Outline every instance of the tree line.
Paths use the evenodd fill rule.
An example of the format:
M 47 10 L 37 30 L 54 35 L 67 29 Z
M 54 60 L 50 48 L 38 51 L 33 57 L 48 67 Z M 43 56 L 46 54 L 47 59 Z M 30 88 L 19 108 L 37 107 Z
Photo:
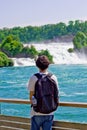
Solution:
M 3 39 L 7 36 L 11 34 L 20 39 L 21 42 L 26 43 L 33 42 L 37 42 L 49 40 L 52 40 L 59 37 L 69 35 L 75 36 L 77 33 L 78 32 L 82 32 L 86 34 L 87 36 L 87 21 L 84 21 L 77 20 L 73 21 L 69 21 L 68 24 L 61 22 L 60 22 L 56 24 L 49 24 L 41 26 L 30 26 L 22 27 L 6 28 L 0 29 L 0 41 L 1 43 Z

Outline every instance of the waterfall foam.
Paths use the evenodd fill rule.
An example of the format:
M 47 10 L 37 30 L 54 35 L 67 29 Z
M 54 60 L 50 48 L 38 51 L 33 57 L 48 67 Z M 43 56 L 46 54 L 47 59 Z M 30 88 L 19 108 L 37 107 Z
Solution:
M 69 48 L 73 48 L 73 43 L 37 43 L 39 44 L 35 43 L 32 43 L 32 45 L 34 45 L 37 50 L 39 51 L 43 49 L 44 51 L 45 49 L 50 50 L 48 51 L 52 54 L 50 55 L 53 55 L 53 60 L 55 64 L 87 64 L 87 60 L 84 58 L 79 57 L 77 53 L 70 53 L 67 51 Z M 13 58 L 14 62 L 14 66 L 30 66 L 35 65 L 34 60 L 35 59 L 25 58 Z M 24 44 L 24 46 L 30 46 L 31 44 Z

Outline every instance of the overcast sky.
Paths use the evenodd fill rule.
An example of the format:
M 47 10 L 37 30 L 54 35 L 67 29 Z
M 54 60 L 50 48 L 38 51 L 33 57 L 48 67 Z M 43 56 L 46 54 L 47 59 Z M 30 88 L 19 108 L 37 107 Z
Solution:
M 67 22 L 73 20 L 87 20 L 87 0 L 0 0 L 0 28 L 7 27 L 23 26 L 34 25 L 54 24 L 56 23 L 63 22 Z

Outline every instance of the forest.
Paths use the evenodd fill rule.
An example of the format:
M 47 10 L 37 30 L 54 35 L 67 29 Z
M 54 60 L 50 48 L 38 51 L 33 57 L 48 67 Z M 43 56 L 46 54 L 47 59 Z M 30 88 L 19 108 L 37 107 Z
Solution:
M 10 34 L 15 36 L 15 37 L 19 38 L 22 43 L 36 42 L 40 42 L 45 41 L 54 40 L 58 38 L 61 38 L 63 36 L 72 36 L 72 37 L 76 35 L 78 31 L 79 32 L 82 32 L 86 34 L 87 36 L 87 21 L 84 21 L 76 20 L 74 21 L 69 21 L 68 24 L 61 22 L 60 22 L 56 24 L 49 24 L 41 26 L 34 26 L 18 27 L 8 28 L 4 27 L 3 29 L 0 29 L 0 42 L 2 42 L 2 41 L 6 36 L 10 35 Z

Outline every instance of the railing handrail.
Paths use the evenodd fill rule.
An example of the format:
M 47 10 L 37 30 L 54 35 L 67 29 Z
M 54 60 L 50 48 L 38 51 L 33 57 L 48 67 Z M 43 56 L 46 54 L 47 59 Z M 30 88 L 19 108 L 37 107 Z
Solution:
M 87 103 L 77 102 L 61 102 L 60 101 L 59 106 L 68 107 L 74 107 L 87 108 Z M 21 104 L 30 104 L 30 100 L 20 99 L 12 99 L 0 98 L 0 102 L 3 103 L 8 103 Z

